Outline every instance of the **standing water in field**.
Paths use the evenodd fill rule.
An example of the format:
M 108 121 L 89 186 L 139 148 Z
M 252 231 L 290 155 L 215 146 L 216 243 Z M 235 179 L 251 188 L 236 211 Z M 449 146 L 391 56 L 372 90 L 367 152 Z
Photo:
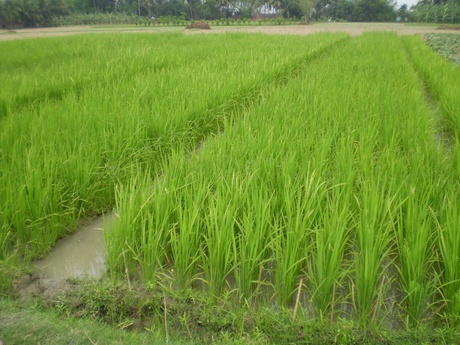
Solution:
M 97 278 L 101 276 L 105 269 L 105 261 L 106 249 L 105 242 L 104 227 L 109 225 L 114 216 L 114 212 L 109 212 L 90 221 L 90 222 L 79 228 L 72 234 L 59 241 L 45 258 L 33 262 L 33 270 L 37 273 L 42 273 L 50 278 L 57 279 L 82 278 L 86 277 L 91 278 Z

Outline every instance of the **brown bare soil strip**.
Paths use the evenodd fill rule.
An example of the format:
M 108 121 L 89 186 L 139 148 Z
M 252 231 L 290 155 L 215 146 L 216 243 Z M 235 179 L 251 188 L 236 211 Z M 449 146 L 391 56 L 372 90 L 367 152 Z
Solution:
M 347 33 L 353 36 L 358 36 L 366 32 L 374 32 L 378 31 L 389 32 L 395 32 L 399 35 L 421 35 L 432 32 L 441 33 L 458 33 L 458 31 L 447 29 L 440 30 L 433 26 L 420 26 L 395 23 L 318 23 L 311 25 L 296 25 L 274 26 L 262 26 L 240 27 L 212 27 L 213 30 L 205 32 L 206 33 L 248 32 L 253 33 L 278 34 L 285 34 L 306 35 L 326 32 L 341 33 Z M 190 32 L 192 34 L 203 32 Z
M 5 40 L 25 39 L 30 38 L 44 37 L 65 36 L 83 34 L 112 33 L 143 33 L 176 32 L 183 31 L 183 28 L 175 27 L 150 27 L 128 26 L 69 26 L 65 27 L 42 28 L 24 29 L 19 29 L 11 31 L 7 30 L 0 30 L 0 41 Z

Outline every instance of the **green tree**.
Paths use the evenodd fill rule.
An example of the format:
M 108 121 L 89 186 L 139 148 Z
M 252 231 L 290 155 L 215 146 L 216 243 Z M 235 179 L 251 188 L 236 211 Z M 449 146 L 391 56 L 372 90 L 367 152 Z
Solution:
M 305 22 L 308 22 L 310 18 L 311 13 L 316 4 L 316 0 L 295 0 Z
M 14 24 L 17 22 L 19 13 L 13 1 L 14 0 L 8 0 L 4 2 L 0 2 L 0 20 L 3 24 L 5 26 L 4 28 L 12 29 Z
M 337 2 L 335 14 L 334 18 L 339 19 L 347 20 L 348 21 L 352 20 L 353 13 L 355 5 L 355 2 L 344 0 L 338 0 Z
M 20 23 L 25 27 L 33 27 L 39 24 L 41 20 L 41 16 L 38 4 L 38 2 L 31 0 L 15 0 L 14 3 L 18 13 L 18 18 Z
M 412 21 L 423 22 L 436 22 L 449 23 L 453 24 L 460 23 L 460 0 L 421 0 L 413 7 L 410 16 Z
M 48 26 L 52 25 L 53 17 L 63 16 L 69 13 L 66 4 L 61 0 L 38 0 L 38 7 L 40 16 L 40 20 L 39 24 L 43 26 Z
M 385 0 L 357 0 L 354 8 L 352 17 L 354 21 L 367 22 L 378 22 L 391 21 L 395 20 L 395 16 L 396 14 L 394 10 L 395 3 L 393 1 Z

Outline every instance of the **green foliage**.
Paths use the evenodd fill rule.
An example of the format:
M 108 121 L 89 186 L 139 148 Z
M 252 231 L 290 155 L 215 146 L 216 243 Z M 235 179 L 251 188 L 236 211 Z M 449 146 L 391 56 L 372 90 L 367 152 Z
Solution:
M 60 26 L 85 25 L 103 25 L 138 24 L 148 23 L 147 19 L 139 17 L 135 15 L 130 15 L 123 13 L 91 13 L 89 14 L 77 13 L 67 15 L 63 16 L 53 16 L 53 25 Z
M 315 9 L 313 16 L 317 20 L 321 19 L 326 20 L 343 20 L 357 22 L 390 22 L 395 20 L 397 14 L 396 10 L 393 6 L 393 2 L 386 0 L 318 0 Z
M 423 1 L 419 1 L 412 9 L 409 13 L 409 19 L 414 22 L 437 23 L 452 24 L 456 24 L 460 23 L 460 2 L 453 0 L 447 0 L 449 1 L 429 2 Z
M 40 26 L 50 26 L 54 24 L 53 19 L 54 17 L 68 14 L 67 8 L 63 0 L 41 0 L 37 1 L 33 0 L 8 0 L 0 2 L 0 21 L 5 27 L 11 29 L 15 26 L 31 27 Z
M 356 0 L 351 19 L 352 21 L 365 22 L 383 22 L 394 21 L 395 17 L 395 12 L 393 7 L 391 3 L 387 0 Z

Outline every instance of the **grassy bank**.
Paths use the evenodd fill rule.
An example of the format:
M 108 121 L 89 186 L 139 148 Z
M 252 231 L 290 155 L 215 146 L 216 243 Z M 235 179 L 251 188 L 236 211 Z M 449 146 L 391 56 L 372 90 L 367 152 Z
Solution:
M 10 300 L 0 300 L 0 340 L 8 345 L 47 344 L 125 344 L 147 344 L 164 343 L 166 338 L 162 335 L 149 333 L 133 333 L 117 330 L 110 326 L 94 320 L 74 319 L 70 318 L 64 319 L 58 313 L 35 306 L 33 307 L 25 308 Z M 187 344 L 185 340 L 178 341 L 170 340 L 169 344 Z
M 144 329 L 129 330 L 132 321 L 116 324 L 104 322 L 104 314 L 97 315 L 96 310 L 103 311 L 103 305 L 89 305 L 82 304 L 79 313 L 88 312 L 85 316 L 76 317 L 65 312 L 65 302 L 60 303 L 59 309 L 51 310 L 35 304 L 26 306 L 10 300 L 0 299 L 0 338 L 6 345 L 22 345 L 43 343 L 80 344 L 216 344 L 332 344 L 404 345 L 409 344 L 459 344 L 458 340 L 460 335 L 458 329 L 433 329 L 426 327 L 421 327 L 414 330 L 402 330 L 387 332 L 372 330 L 364 332 L 353 323 L 344 321 L 331 326 L 328 322 L 317 322 L 307 319 L 300 313 L 294 322 L 289 310 L 274 312 L 267 309 L 262 309 L 256 312 L 235 306 L 222 300 L 211 307 L 205 296 L 191 295 L 192 303 L 181 299 L 174 302 L 173 297 L 169 297 L 166 322 L 168 334 L 165 330 L 164 310 L 152 308 L 149 318 L 150 322 Z M 93 287 L 86 292 L 96 288 L 101 297 L 113 296 L 114 289 L 92 283 Z M 148 302 L 145 293 L 142 293 L 142 303 Z M 132 308 L 133 317 L 140 309 Z M 151 299 L 160 300 L 160 296 Z M 118 316 L 123 311 L 118 310 Z

